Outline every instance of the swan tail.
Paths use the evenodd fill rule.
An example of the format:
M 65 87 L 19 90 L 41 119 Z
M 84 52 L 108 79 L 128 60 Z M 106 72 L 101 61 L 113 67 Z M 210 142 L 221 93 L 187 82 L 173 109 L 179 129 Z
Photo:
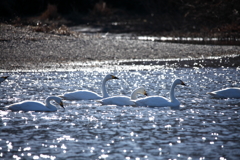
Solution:
M 208 92 L 205 94 L 209 94 L 215 96 L 213 95 L 217 95 L 216 94 L 212 92 Z
M 0 110 L 5 111 L 9 110 L 8 109 L 8 107 L 0 107 Z
M 66 98 L 62 95 L 57 96 L 64 100 Z
M 130 105 L 133 107 L 137 107 L 137 105 L 135 101 L 130 101 L 134 104 Z
M 103 102 L 100 100 L 96 100 L 96 102 L 101 103 L 103 106 Z

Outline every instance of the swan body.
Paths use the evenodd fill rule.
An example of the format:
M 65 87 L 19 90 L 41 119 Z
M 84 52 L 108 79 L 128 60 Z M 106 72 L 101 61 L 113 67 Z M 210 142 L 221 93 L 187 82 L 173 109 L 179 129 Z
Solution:
M 94 92 L 86 90 L 82 90 L 71 92 L 66 93 L 62 96 L 58 96 L 64 99 L 65 100 L 95 100 L 104 98 L 109 97 L 109 96 L 106 90 L 106 83 L 108 80 L 115 79 L 120 79 L 113 75 L 108 75 L 103 79 L 102 84 L 102 94 L 103 94 L 102 96 Z
M 86 90 L 82 90 L 78 91 L 66 93 L 62 96 L 59 96 L 65 100 L 90 100 L 101 99 L 102 97 L 102 96 L 94 92 Z
M 136 102 L 135 100 L 136 106 L 140 106 L 157 107 L 178 107 L 180 106 L 180 102 L 175 98 L 174 93 L 174 89 L 176 85 L 185 85 L 185 84 L 182 80 L 178 79 L 176 79 L 173 83 L 171 87 L 170 94 L 170 100 L 160 96 L 151 96 L 136 100 Z
M 180 105 L 180 103 L 177 99 L 177 101 L 171 101 L 166 98 L 159 96 L 150 96 L 152 97 L 148 97 L 137 100 L 136 103 L 137 106 L 141 106 L 156 107 L 176 107 Z
M 3 76 L 1 77 L 0 78 L 0 83 L 7 79 L 9 76 Z
M 214 97 L 217 98 L 240 98 L 240 88 L 227 88 L 225 89 L 218 90 L 216 91 L 206 93 L 209 94 Z
M 64 108 L 62 101 L 60 97 L 50 96 L 52 97 L 47 97 L 45 101 L 46 103 L 46 104 L 36 101 L 25 101 L 18 103 L 13 104 L 7 107 L 9 111 L 10 110 L 15 111 L 21 111 L 19 110 L 26 111 L 47 111 L 52 112 L 57 111 L 57 108 L 49 102 L 52 100 L 53 100 L 59 104 L 60 106 Z
M 105 105 L 111 105 L 124 106 L 128 106 L 135 105 L 135 102 L 132 100 L 136 100 L 138 94 L 142 94 L 147 95 L 147 94 L 144 88 L 142 87 L 136 89 L 132 92 L 131 97 L 123 96 L 115 96 L 102 99 L 96 102 L 102 103 L 100 104 Z

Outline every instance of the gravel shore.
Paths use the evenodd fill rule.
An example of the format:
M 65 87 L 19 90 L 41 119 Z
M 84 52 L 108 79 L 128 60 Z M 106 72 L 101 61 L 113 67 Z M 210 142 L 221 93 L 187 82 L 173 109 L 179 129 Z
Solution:
M 204 59 L 208 57 L 216 57 L 214 56 L 226 57 L 234 55 L 240 55 L 240 46 L 205 45 L 187 44 L 168 43 L 148 41 L 117 39 L 113 37 L 103 37 L 98 34 L 86 35 L 79 33 L 72 33 L 71 35 L 53 34 L 33 31 L 33 27 L 17 27 L 10 25 L 0 24 L 0 69 L 3 70 L 30 69 L 35 69 L 44 68 L 45 65 L 56 63 L 62 66 L 73 62 L 77 62 L 113 60 L 117 61 L 120 60 L 149 59 L 154 61 L 156 59 L 164 59 L 164 61 L 175 58 L 186 59 L 192 59 L 197 58 Z M 239 63 L 239 56 L 232 60 Z M 186 63 L 186 61 L 182 61 L 182 63 Z

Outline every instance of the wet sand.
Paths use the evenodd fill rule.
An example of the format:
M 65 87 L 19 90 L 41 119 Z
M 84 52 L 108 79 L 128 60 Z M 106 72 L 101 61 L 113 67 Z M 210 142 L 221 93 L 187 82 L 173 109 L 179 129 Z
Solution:
M 30 69 L 42 69 L 51 67 L 52 64 L 57 64 L 60 68 L 75 62 L 101 61 L 110 60 L 130 60 L 121 64 L 129 65 L 133 64 L 143 63 L 143 62 L 130 61 L 137 59 L 148 59 L 144 64 L 149 64 L 162 65 L 169 64 L 176 67 L 192 67 L 197 65 L 202 66 L 219 67 L 223 66 L 230 67 L 237 67 L 240 63 L 240 46 L 208 45 L 184 44 L 156 42 L 152 41 L 127 40 L 121 39 L 117 39 L 113 37 L 103 37 L 99 34 L 93 34 L 89 35 L 73 32 L 69 35 L 45 33 L 33 31 L 33 27 L 15 27 L 10 25 L 0 24 L 0 70 L 7 70 Z M 207 57 L 222 57 L 218 59 L 210 59 Z M 160 61 L 156 61 L 156 59 L 163 59 Z

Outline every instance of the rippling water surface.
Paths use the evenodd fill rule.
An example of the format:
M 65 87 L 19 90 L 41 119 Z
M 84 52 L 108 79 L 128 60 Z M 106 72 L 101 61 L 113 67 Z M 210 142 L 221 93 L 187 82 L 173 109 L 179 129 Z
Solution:
M 21 72 L 1 73 L 1 75 L 11 75 L 8 80 L 4 81 L 0 86 L 0 108 L 13 103 L 29 99 L 43 101 L 48 95 L 60 95 L 67 91 L 74 91 L 78 89 L 86 89 L 95 91 L 101 94 L 100 88 L 102 80 L 106 74 L 111 73 L 120 78 L 120 80 L 112 80 L 107 82 L 108 93 L 111 95 L 119 95 L 119 94 L 130 95 L 132 90 L 140 86 L 144 86 L 151 95 L 161 95 L 167 97 L 172 83 L 176 78 L 182 79 L 188 86 L 177 86 L 174 93 L 181 103 L 181 110 L 172 110 L 167 107 L 161 108 L 102 106 L 94 101 L 64 101 L 66 109 L 64 112 L 60 106 L 58 111 L 53 113 L 31 112 L 22 112 L 0 111 L 1 126 L 0 141 L 0 159 L 125 159 L 129 160 L 152 159 L 222 159 L 238 159 L 240 155 L 240 142 L 239 138 L 240 128 L 240 101 L 237 99 L 213 99 L 205 92 L 221 89 L 221 88 L 239 86 L 240 73 L 238 68 L 159 68 L 152 66 L 147 69 L 139 70 L 118 69 L 111 71 L 107 71 L 108 68 L 95 68 L 90 70 L 47 72 Z

